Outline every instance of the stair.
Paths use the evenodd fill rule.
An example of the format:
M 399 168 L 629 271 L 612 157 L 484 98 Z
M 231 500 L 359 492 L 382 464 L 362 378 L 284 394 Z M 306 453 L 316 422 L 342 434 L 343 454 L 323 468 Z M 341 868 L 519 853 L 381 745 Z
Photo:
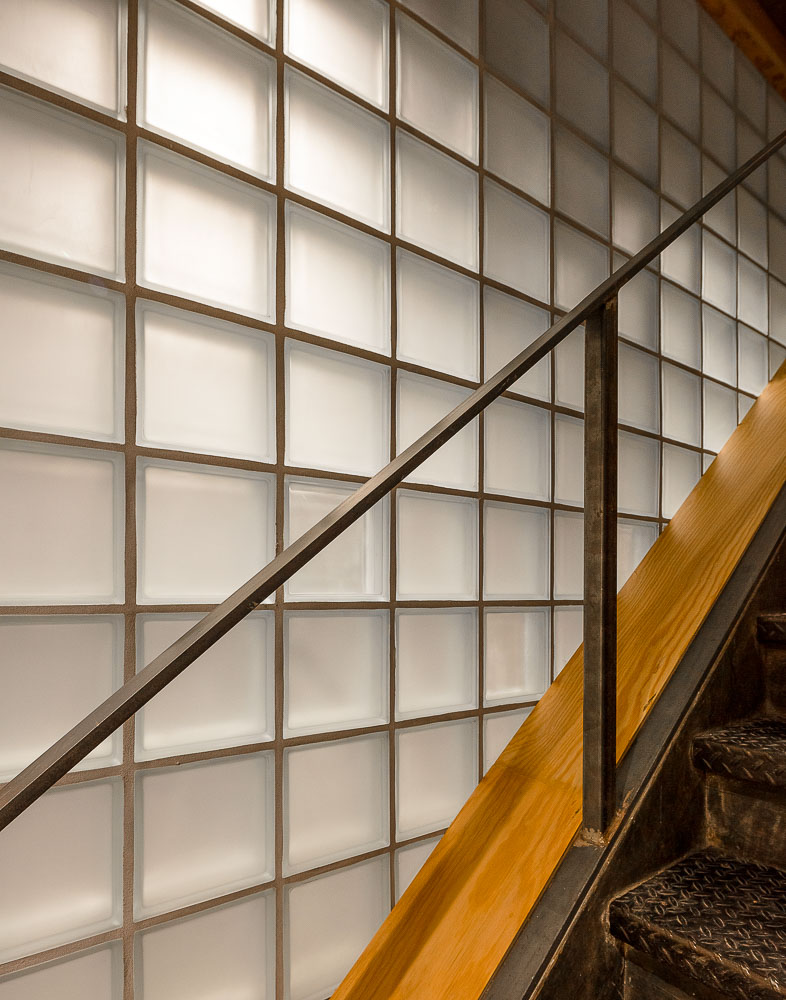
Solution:
M 786 719 L 758 718 L 736 725 L 703 734 L 695 739 L 693 745 L 693 760 L 695 765 L 706 772 L 724 777 L 765 785 L 774 788 L 786 789 Z

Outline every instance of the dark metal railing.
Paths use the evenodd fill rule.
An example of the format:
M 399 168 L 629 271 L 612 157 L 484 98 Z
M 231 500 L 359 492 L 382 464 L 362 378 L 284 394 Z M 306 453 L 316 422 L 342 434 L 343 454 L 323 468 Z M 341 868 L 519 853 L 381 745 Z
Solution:
M 0 790 L 0 829 L 4 828 L 101 742 L 362 515 L 585 321 L 585 342 L 584 701 L 583 823 L 586 830 L 605 831 L 616 808 L 616 588 L 617 444 L 617 297 L 619 290 L 786 142 L 785 131 L 705 196 L 438 423 L 284 551 L 125 684 Z

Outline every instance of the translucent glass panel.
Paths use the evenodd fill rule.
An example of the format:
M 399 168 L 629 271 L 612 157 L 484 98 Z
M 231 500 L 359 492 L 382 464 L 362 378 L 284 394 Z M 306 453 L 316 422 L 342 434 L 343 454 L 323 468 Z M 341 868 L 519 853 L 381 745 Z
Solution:
M 484 274 L 543 301 L 547 301 L 549 294 L 549 216 L 488 179 L 485 183 L 484 249 Z
M 486 286 L 484 290 L 485 348 L 485 377 L 489 378 L 528 346 L 551 325 L 550 314 L 545 310 Z M 511 391 L 530 396 L 538 399 L 549 400 L 551 396 L 551 355 L 549 354 L 511 385 Z
M 485 410 L 485 489 L 489 492 L 542 500 L 550 499 L 550 453 L 550 414 L 546 409 L 508 400 L 497 400 Z
M 287 289 L 285 318 L 288 326 L 382 353 L 390 351 L 390 252 L 388 244 L 288 201 L 285 208 L 287 250 L 286 275 Z
M 484 717 L 483 724 L 484 752 L 484 774 L 487 772 L 510 742 L 532 710 L 528 708 L 505 712 L 493 713 Z
M 664 122 L 661 135 L 661 180 L 663 193 L 674 200 L 683 208 L 688 208 L 699 199 L 701 187 L 701 162 L 699 149 L 684 137 L 681 133 Z
M 661 45 L 661 70 L 662 104 L 664 113 L 694 138 L 698 139 L 700 110 L 698 73 L 673 49 L 667 45 Z
M 701 242 L 699 226 L 694 226 L 674 241 L 661 255 L 661 266 L 662 274 L 698 295 L 700 291 L 701 281 Z M 662 228 L 665 229 L 679 217 L 680 212 L 667 203 L 663 201 L 661 215 Z
M 554 350 L 556 370 L 555 385 L 555 401 L 559 404 L 580 410 L 584 409 L 584 328 L 580 327 L 567 336 Z
M 520 610 L 502 609 L 485 611 L 485 681 L 484 704 L 489 705 L 536 700 L 545 692 L 549 682 L 549 655 L 550 645 L 549 610 L 528 608 Z
M 84 997 L 100 997 L 109 1000 L 121 1000 L 123 975 L 121 947 L 118 942 L 79 953 L 75 956 L 44 964 L 0 980 L 0 1000 L 38 1000 L 42 997 L 56 997 L 60 1000 L 77 1000 Z
M 293 576 L 284 587 L 287 600 L 386 599 L 388 586 L 387 500 L 375 506 Z M 286 481 L 285 544 L 289 545 L 355 492 L 355 486 L 323 480 L 318 481 L 292 478 Z
M 403 719 L 471 708 L 477 705 L 477 613 L 474 608 L 433 610 L 398 610 L 396 618 L 397 676 L 396 681 L 396 719 Z
M 782 279 L 786 278 L 786 226 L 770 211 L 769 216 L 769 269 L 778 277 Z M 784 175 L 786 178 L 786 166 L 784 166 Z
M 484 598 L 489 599 L 544 599 L 548 597 L 549 577 L 549 511 L 545 508 L 515 504 L 485 502 L 484 507 Z
M 636 434 L 619 432 L 619 467 L 618 510 L 623 513 L 657 516 L 659 497 L 659 469 L 660 465 L 659 442 L 653 439 Z
M 581 0 L 557 0 L 556 7 L 557 16 L 567 26 L 572 29 L 573 34 L 582 39 L 587 47 L 591 49 L 602 59 L 606 57 L 608 45 L 608 14 L 606 0 L 602 0 L 590 7 Z
M 185 1000 L 220 995 L 272 1000 L 275 995 L 275 901 L 272 891 L 249 897 L 178 920 L 150 927 L 138 934 L 136 940 L 136 982 L 140 1000 Z
M 606 247 L 567 225 L 557 222 L 555 228 L 555 303 L 558 307 L 568 309 L 574 306 L 607 277 L 609 272 L 609 255 Z
M 400 899 L 421 869 L 439 841 L 438 837 L 430 840 L 421 841 L 398 850 L 395 854 L 396 900 Z
M 769 373 L 771 379 L 780 368 L 784 360 L 786 360 L 786 349 L 771 341 L 769 345 Z
M 729 173 L 736 167 L 736 135 L 734 110 L 713 90 L 704 83 L 702 90 L 702 141 L 704 146 Z
M 388 737 L 386 733 L 291 748 L 284 750 L 284 872 L 289 873 L 304 870 L 385 846 L 389 837 L 388 805 Z
M 615 68 L 620 75 L 646 98 L 650 103 L 656 104 L 658 96 L 658 41 L 655 33 L 641 16 L 630 6 L 621 0 L 617 0 L 613 7 L 613 55 Z
M 582 643 L 583 639 L 583 609 L 579 607 L 560 606 L 554 608 L 554 667 L 555 677 L 560 672 Z
M 389 204 L 389 129 L 386 121 L 368 112 L 297 72 L 288 71 L 285 77 L 286 137 L 286 184 L 292 189 L 385 231 L 390 229 Z M 314 155 L 314 149 L 319 149 L 319 156 Z
M 690 4 L 686 4 L 679 0 L 663 0 L 661 7 L 661 14 L 664 33 L 674 45 L 676 45 L 691 62 L 697 62 L 699 51 L 698 7 Z
M 732 192 L 706 213 L 704 217 L 705 225 L 719 234 L 732 244 L 736 243 L 736 195 Z M 727 173 L 706 156 L 703 156 L 703 194 L 707 194 L 716 186 L 725 179 Z
M 618 576 L 617 581 L 618 589 L 622 588 L 657 539 L 658 535 L 658 526 L 654 523 L 638 521 L 629 521 L 619 520 L 618 525 Z
M 66 281 L 8 265 L 0 269 L 0 312 L 4 316 L 0 329 L 0 425 L 108 440 L 119 440 L 122 435 L 122 392 L 124 353 L 123 301 L 119 296 L 95 289 L 89 285 Z
M 379 107 L 388 108 L 388 31 L 389 13 L 386 5 L 376 0 L 362 4 L 348 0 L 288 0 L 285 4 L 285 49 L 289 54 Z
M 122 618 L 94 616 L 89 618 L 40 616 L 0 617 L 0 687 L 4 693 L 0 705 L 0 782 L 10 779 L 113 693 L 122 684 L 123 666 Z M 118 764 L 121 758 L 120 735 L 116 731 L 75 767 L 81 769 Z
M 0 146 L 4 151 L 0 166 L 0 243 L 5 249 L 119 278 L 122 271 L 122 237 L 119 225 L 124 201 L 124 148 L 121 134 L 9 91 L 0 91 Z
M 609 236 L 609 171 L 607 158 L 576 138 L 565 129 L 556 129 L 555 134 L 555 204 L 557 209 L 602 235 Z
M 0 449 L 0 481 L 4 482 L 0 497 L 0 602 L 7 604 L 102 604 L 123 600 L 123 458 L 118 454 L 5 440 Z
M 768 262 L 767 243 L 767 213 L 765 205 L 743 188 L 739 188 L 737 194 L 738 226 L 738 248 L 762 266 L 766 267 Z
M 708 302 L 732 316 L 736 314 L 736 255 L 734 250 L 725 243 L 705 231 L 703 235 L 703 280 L 702 295 Z
M 662 517 L 672 518 L 698 480 L 701 474 L 699 453 L 668 444 L 663 444 L 663 472 Z
M 631 253 L 637 252 L 659 233 L 659 202 L 657 196 L 644 185 L 625 172 L 615 169 L 613 173 L 612 202 L 612 235 L 614 244 Z
M 620 335 L 652 349 L 657 349 L 659 340 L 658 278 L 651 271 L 642 271 L 620 290 L 618 301 L 618 324 Z M 621 265 L 622 260 L 615 260 L 615 268 Z
M 265 320 L 273 320 L 275 291 L 273 279 L 276 205 L 274 196 L 153 145 L 141 142 L 139 149 L 140 190 L 140 238 L 138 266 L 141 282 L 149 287 L 182 295 Z
M 652 187 L 657 186 L 659 171 L 659 123 L 656 111 L 620 83 L 615 83 L 613 94 L 615 125 L 613 140 L 613 152 L 618 158 L 638 174 Z
M 456 497 L 431 495 L 421 492 L 399 490 L 397 497 L 397 568 L 398 598 L 403 600 L 434 599 L 477 599 L 477 560 L 478 514 L 477 501 Z
M 704 407 L 703 446 L 710 451 L 719 452 L 736 428 L 737 424 L 737 395 L 733 389 L 720 386 L 710 381 L 705 381 L 703 385 Z
M 478 269 L 478 180 L 475 172 L 400 130 L 397 134 L 397 209 L 396 232 L 399 237 L 471 269 Z
M 768 283 L 768 288 L 770 297 L 769 310 L 769 335 L 777 342 L 786 345 L 786 286 L 770 277 Z
M 286 461 L 290 465 L 369 475 L 374 474 L 388 462 L 390 444 L 389 417 L 389 368 L 349 356 L 289 340 L 285 344 L 286 386 Z
M 399 15 L 397 25 L 398 116 L 402 119 L 468 159 L 478 162 L 478 72 L 476 66 L 409 18 Z
M 209 649 L 137 713 L 135 759 L 145 760 L 202 750 L 209 750 L 260 742 L 274 738 L 273 660 L 274 628 L 271 614 L 252 613 Z M 198 622 L 202 615 L 140 615 L 137 619 L 137 671 L 141 669 Z
M 485 7 L 485 57 L 489 68 L 504 75 L 543 105 L 549 105 L 549 26 L 547 21 L 527 4 L 523 4 L 515 0 L 487 0 Z
M 478 780 L 477 743 L 478 735 L 476 718 L 400 730 L 396 733 L 397 771 L 396 779 L 397 811 L 397 837 L 403 839 L 447 827 L 467 800 Z
M 271 335 L 140 300 L 137 305 L 138 442 L 156 447 L 173 448 L 209 454 L 227 455 L 265 462 L 275 462 L 275 345 Z
M 738 396 L 738 406 L 739 420 L 742 421 L 755 403 L 755 398 L 739 393 Z M 706 469 L 707 460 L 710 456 L 704 455 L 705 467 Z
M 269 752 L 141 771 L 136 774 L 135 833 L 135 916 L 139 918 L 238 890 L 273 878 L 273 752 Z
M 405 6 L 419 14 L 431 24 L 473 55 L 477 55 L 478 47 L 478 0 L 455 0 L 448 8 L 439 0 L 402 0 Z
M 746 392 L 758 395 L 766 385 L 768 380 L 767 347 L 766 338 L 740 324 L 738 332 L 739 366 L 739 388 Z
M 763 331 L 767 330 L 767 276 L 765 271 L 750 262 L 740 255 L 738 261 L 738 318 L 745 323 L 758 330 Z
M 284 647 L 284 731 L 287 736 L 352 728 L 357 726 L 384 723 L 388 717 L 388 662 L 389 656 L 388 615 L 386 611 L 355 612 L 343 610 L 335 613 L 320 612 L 290 613 L 285 616 Z
M 138 548 L 139 566 L 138 599 L 143 603 L 218 603 L 267 564 L 273 554 L 273 538 L 275 491 L 273 476 L 249 472 L 149 459 L 139 459 L 137 476 Z
M 736 67 L 737 99 L 737 107 L 760 133 L 764 133 L 766 110 L 766 81 L 757 68 L 738 52 Z
M 609 88 L 608 71 L 566 35 L 557 30 L 556 35 L 556 109 L 558 114 L 568 120 L 600 146 L 607 149 L 609 145 Z
M 664 355 L 694 368 L 699 368 L 701 357 L 701 317 L 699 300 L 664 281 L 661 286 L 661 330 L 662 350 Z
M 550 119 L 531 104 L 489 75 L 485 78 L 485 168 L 547 205 L 550 195 Z
M 199 5 L 212 10 L 265 41 L 272 42 L 275 31 L 275 21 L 272 10 L 273 0 L 197 0 Z
M 122 787 L 119 778 L 52 789 L 26 810 L 3 832 L 3 851 L 0 855 L 0 897 L 4 900 L 0 918 L 0 961 L 5 961 L 93 935 L 120 925 L 121 912 Z
M 733 101 L 735 84 L 734 77 L 734 66 L 735 46 L 711 17 L 701 17 L 701 45 L 702 67 L 704 73 L 725 97 L 728 101 Z
M 579 506 L 583 505 L 584 477 L 584 421 L 561 414 L 555 414 L 555 439 L 554 455 L 555 465 L 555 477 L 554 498 L 557 503 L 571 504 Z
M 663 392 L 663 433 L 666 437 L 689 444 L 700 446 L 701 416 L 701 391 L 700 378 L 670 364 L 664 364 L 662 372 Z
M 581 600 L 583 595 L 583 543 L 584 519 L 582 514 L 556 511 L 554 515 L 554 598 L 560 600 Z

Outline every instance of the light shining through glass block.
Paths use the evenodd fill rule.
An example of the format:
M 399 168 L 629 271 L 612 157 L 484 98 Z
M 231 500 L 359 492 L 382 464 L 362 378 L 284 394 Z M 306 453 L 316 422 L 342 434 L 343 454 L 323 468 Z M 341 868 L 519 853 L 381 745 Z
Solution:
M 274 39 L 275 29 L 275 21 L 272 10 L 273 0 L 196 0 L 199 5 L 211 10 L 263 40 L 272 43 Z
M 485 7 L 485 56 L 488 67 L 493 71 L 501 73 L 543 105 L 548 106 L 550 89 L 549 78 L 549 23 L 528 4 L 522 4 L 516 0 L 487 0 Z
M 565 118 L 600 146 L 607 149 L 609 144 L 609 74 L 605 68 L 564 33 L 557 29 L 556 36 L 556 109 L 559 115 Z
M 555 390 L 555 402 L 579 410 L 584 409 L 584 359 L 585 351 L 584 330 L 583 326 L 573 331 L 554 350 L 556 367 Z
M 477 612 L 474 608 L 459 609 L 451 608 L 437 610 L 399 609 L 396 619 L 396 645 L 397 667 L 396 690 L 396 719 L 402 719 L 474 708 L 477 704 Z
M 607 158 L 598 153 L 567 130 L 559 127 L 555 132 L 555 206 L 560 211 L 603 236 L 609 236 L 609 170 Z
M 674 359 L 694 368 L 699 368 L 701 359 L 701 317 L 699 300 L 665 281 L 661 285 L 661 345 L 664 356 Z
M 661 253 L 661 266 L 662 274 L 698 295 L 700 291 L 701 279 L 701 243 L 699 226 L 695 225 L 690 229 L 681 235 Z M 680 215 L 677 209 L 664 201 L 662 203 L 661 218 L 663 230 L 672 224 Z
M 766 272 L 741 256 L 738 256 L 738 318 L 744 323 L 760 331 L 766 331 L 768 314 L 767 305 L 767 277 Z
M 658 441 L 643 435 L 619 432 L 618 510 L 623 513 L 658 516 L 660 458 Z
M 483 270 L 486 275 L 542 301 L 547 301 L 550 269 L 549 254 L 549 216 L 490 180 L 485 181 L 484 259 Z
M 93 949 L 78 952 L 63 959 L 47 962 L 17 974 L 0 979 L 0 1000 L 38 1000 L 42 997 L 75 998 L 95 996 L 112 1000 L 121 1000 L 123 984 L 123 971 L 122 948 L 119 941 Z
M 622 170 L 615 169 L 613 175 L 612 200 L 612 237 L 615 245 L 631 253 L 636 253 L 659 233 L 659 202 L 657 196 L 644 185 Z
M 397 850 L 395 854 L 396 899 L 399 900 L 421 869 L 439 841 L 439 837 L 418 842 Z
M 548 311 L 486 286 L 483 299 L 485 328 L 485 377 L 489 378 L 528 346 L 551 325 Z M 513 383 L 511 391 L 543 400 L 549 400 L 551 396 L 551 354 L 549 354 Z
M 547 508 L 487 501 L 484 505 L 484 598 L 493 600 L 506 599 L 536 600 L 548 598 L 549 576 L 549 512 Z
M 659 166 L 659 121 L 657 112 L 626 87 L 617 81 L 614 85 L 613 95 L 615 124 L 613 143 L 614 154 L 653 188 L 658 182 Z
M 736 315 L 736 254 L 733 248 L 705 231 L 703 235 L 703 280 L 702 295 L 705 300 L 731 316 Z
M 583 642 L 583 607 L 557 606 L 554 610 L 554 672 L 556 677 Z
M 583 580 L 584 518 L 583 514 L 555 511 L 554 518 L 554 598 L 560 600 L 581 600 L 583 596 Z
M 554 496 L 555 502 L 583 506 L 584 480 L 584 424 L 582 420 L 570 417 L 563 414 L 556 414 L 554 426 L 555 430 L 555 481 Z
M 740 324 L 738 330 L 739 364 L 739 388 L 743 391 L 757 395 L 764 389 L 768 380 L 767 349 L 767 341 L 765 337 Z
M 658 100 L 658 40 L 655 33 L 641 16 L 628 3 L 618 2 L 613 5 L 612 29 L 613 33 L 613 56 L 615 68 L 620 75 L 654 105 Z
M 703 386 L 704 420 L 703 447 L 713 452 L 719 452 L 736 428 L 737 424 L 737 394 L 732 389 L 721 386 L 707 380 Z
M 659 342 L 658 277 L 649 270 L 641 272 L 622 288 L 618 296 L 618 327 L 620 335 L 655 350 Z M 622 261 L 615 261 L 616 268 Z
M 523 98 L 487 74 L 485 80 L 485 166 L 487 170 L 499 176 L 544 204 L 548 204 L 550 196 L 550 119 Z
M 619 395 L 618 410 L 620 423 L 657 433 L 660 428 L 659 383 L 659 363 L 656 357 L 626 345 L 619 345 Z
M 484 704 L 491 705 L 538 700 L 545 691 L 549 684 L 550 614 L 548 608 L 528 608 L 520 610 L 500 609 L 485 611 L 485 685 Z
M 618 523 L 618 569 L 617 582 L 618 590 L 622 588 L 657 539 L 658 535 L 658 524 L 640 521 L 627 521 L 620 519 Z
M 484 774 L 487 772 L 516 734 L 525 720 L 531 712 L 531 707 L 507 712 L 498 712 L 484 716 L 483 732 L 484 746 Z
M 478 513 L 477 501 L 458 497 L 430 495 L 424 492 L 399 490 L 397 497 L 398 598 L 402 600 L 434 599 L 473 600 L 477 598 L 477 561 Z
M 663 448 L 663 480 L 662 515 L 666 518 L 672 518 L 701 476 L 700 453 L 664 443 Z
M 550 416 L 546 409 L 500 398 L 485 410 L 485 488 L 487 492 L 543 500 L 550 499 Z
M 701 393 L 700 378 L 672 365 L 663 363 L 662 372 L 663 406 L 663 435 L 677 441 L 700 446 L 701 412 Z
M 576 305 L 609 275 L 609 253 L 605 246 L 561 222 L 556 222 L 555 227 L 555 303 L 559 308 L 569 309 Z

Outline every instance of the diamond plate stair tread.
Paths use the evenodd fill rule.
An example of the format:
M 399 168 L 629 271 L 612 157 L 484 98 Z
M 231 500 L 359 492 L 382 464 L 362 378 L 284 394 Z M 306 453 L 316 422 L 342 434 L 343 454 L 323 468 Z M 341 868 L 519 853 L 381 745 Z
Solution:
M 609 913 L 611 932 L 624 942 L 687 977 L 736 1000 L 773 1000 L 786 997 L 786 871 L 736 860 L 712 851 L 702 851 L 687 857 L 611 902 Z
M 701 734 L 693 740 L 693 759 L 696 766 L 708 772 L 745 781 L 749 781 L 775 788 L 786 789 L 786 720 L 759 718 L 718 730 Z
M 773 613 L 759 616 L 757 620 L 757 637 L 760 642 L 782 644 L 786 644 L 786 613 Z

